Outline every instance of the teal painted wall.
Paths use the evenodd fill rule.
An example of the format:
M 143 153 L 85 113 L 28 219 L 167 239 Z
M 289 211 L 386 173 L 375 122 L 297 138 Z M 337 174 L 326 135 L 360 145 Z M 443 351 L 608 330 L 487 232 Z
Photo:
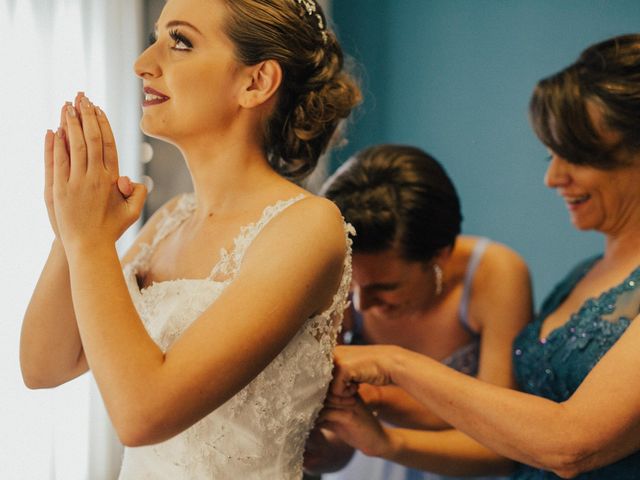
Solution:
M 465 233 L 484 235 L 507 244 L 522 254 L 531 268 L 537 305 L 568 269 L 583 258 L 602 250 L 602 236 L 592 232 L 577 232 L 570 224 L 562 201 L 542 183 L 546 163 L 546 151 L 530 130 L 527 115 L 528 98 L 536 82 L 572 62 L 586 46 L 611 36 L 640 30 L 640 0 L 333 0 L 332 10 L 334 22 L 345 49 L 358 62 L 365 91 L 365 101 L 348 131 L 349 144 L 333 156 L 337 164 L 361 148 L 376 143 L 406 143 L 422 147 L 442 162 L 457 186 L 462 201 Z

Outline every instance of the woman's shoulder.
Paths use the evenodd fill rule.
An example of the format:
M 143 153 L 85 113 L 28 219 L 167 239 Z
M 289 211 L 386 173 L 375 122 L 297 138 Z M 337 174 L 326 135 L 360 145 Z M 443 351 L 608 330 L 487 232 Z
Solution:
M 488 241 L 476 238 L 474 246 L 483 245 L 477 242 L 483 242 L 485 246 L 472 279 L 471 284 L 470 310 L 480 330 L 484 332 L 486 327 L 491 326 L 493 331 L 511 332 L 515 335 L 530 319 L 532 307 L 532 291 L 530 275 L 528 267 L 522 256 L 513 249 L 501 243 L 492 240 Z
M 506 281 L 510 278 L 516 277 L 529 276 L 529 270 L 525 261 L 521 255 L 510 247 L 504 244 L 485 237 L 478 237 L 465 235 L 460 238 L 467 260 L 467 268 L 474 259 L 477 263 L 477 267 L 474 273 L 474 284 L 481 285 L 485 285 L 493 280 L 502 282 Z
M 602 256 L 602 254 L 593 255 L 581 260 L 570 269 L 565 276 L 560 279 L 554 286 L 544 299 L 541 306 L 538 316 L 544 318 L 558 306 L 569 294 L 576 285 L 586 274 Z
M 326 265 L 343 264 L 349 247 L 348 229 L 338 208 L 330 200 L 305 192 L 293 196 L 285 195 L 280 198 L 289 198 L 296 201 L 288 202 L 284 200 L 275 204 L 284 202 L 285 208 L 278 208 L 252 242 L 251 247 L 247 252 L 247 265 L 263 261 L 263 256 L 267 254 L 273 259 L 278 258 L 284 263 L 289 263 L 289 259 L 301 255 L 306 258 L 309 265 L 318 262 Z
M 326 198 L 307 193 L 301 195 L 301 199 L 288 207 L 285 215 L 280 215 L 281 219 L 277 226 L 281 233 L 297 234 L 307 237 L 307 242 L 311 237 L 321 243 L 334 242 L 344 244 L 345 233 L 351 230 L 345 222 L 341 212 L 335 204 Z

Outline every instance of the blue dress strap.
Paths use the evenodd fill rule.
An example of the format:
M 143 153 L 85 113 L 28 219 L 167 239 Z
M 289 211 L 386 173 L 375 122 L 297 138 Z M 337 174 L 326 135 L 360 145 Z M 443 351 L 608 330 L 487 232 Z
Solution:
M 468 315 L 472 284 L 475 273 L 482 257 L 486 249 L 491 242 L 487 237 L 480 237 L 476 242 L 472 251 L 465 274 L 463 285 L 463 290 L 459 308 L 459 320 L 464 329 L 468 331 L 474 337 L 478 336 L 478 332 L 474 331 L 470 326 Z

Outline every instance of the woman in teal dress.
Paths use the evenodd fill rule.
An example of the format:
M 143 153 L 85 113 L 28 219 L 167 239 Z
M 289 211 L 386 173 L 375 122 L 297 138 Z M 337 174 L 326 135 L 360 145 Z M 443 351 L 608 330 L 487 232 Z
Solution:
M 562 280 L 545 301 L 537 318 L 518 335 L 513 346 L 514 367 L 520 391 L 494 386 L 456 372 L 424 356 L 393 346 L 338 347 L 331 409 L 324 416 L 326 426 L 354 442 L 376 442 L 378 448 L 394 450 L 405 459 L 420 455 L 419 448 L 409 452 L 361 414 L 361 405 L 356 394 L 359 382 L 377 385 L 395 384 L 406 390 L 443 419 L 496 452 L 521 463 L 513 478 L 522 480 L 566 478 L 623 480 L 640 478 L 640 323 L 636 321 L 640 308 L 640 35 L 634 34 L 610 39 L 586 49 L 575 63 L 537 84 L 529 108 L 535 132 L 551 153 L 545 180 L 546 185 L 556 190 L 565 202 L 572 222 L 578 230 L 596 230 L 605 236 L 604 254 L 583 261 Z

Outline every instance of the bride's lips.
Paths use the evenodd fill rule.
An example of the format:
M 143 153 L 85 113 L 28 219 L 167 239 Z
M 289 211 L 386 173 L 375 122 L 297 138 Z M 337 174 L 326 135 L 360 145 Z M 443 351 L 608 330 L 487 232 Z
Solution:
M 150 87 L 144 87 L 143 92 L 144 90 L 145 97 L 143 101 L 143 106 L 145 107 L 160 104 L 166 102 L 170 98 L 162 93 Z

